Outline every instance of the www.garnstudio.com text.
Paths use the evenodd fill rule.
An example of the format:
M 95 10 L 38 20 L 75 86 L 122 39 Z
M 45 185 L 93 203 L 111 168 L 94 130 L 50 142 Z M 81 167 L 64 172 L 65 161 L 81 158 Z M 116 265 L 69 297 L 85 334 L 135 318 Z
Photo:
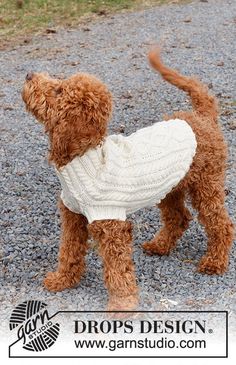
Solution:
M 76 340 L 74 341 L 76 349 L 107 349 L 110 351 L 114 351 L 117 349 L 172 349 L 176 348 L 176 349 L 180 348 L 184 349 L 188 348 L 189 349 L 201 349 L 206 348 L 206 340 L 182 340 L 177 342 L 173 340 L 169 340 L 165 337 L 162 337 L 158 340 L 151 340 L 146 338 L 142 340 L 108 340 L 110 341 L 102 340 Z

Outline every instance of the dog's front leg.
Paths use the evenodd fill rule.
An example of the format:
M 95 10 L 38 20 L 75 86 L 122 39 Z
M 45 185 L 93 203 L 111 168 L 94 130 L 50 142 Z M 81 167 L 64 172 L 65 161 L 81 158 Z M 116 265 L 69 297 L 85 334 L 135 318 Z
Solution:
M 101 220 L 99 221 L 95 221 L 89 225 L 89 230 L 94 239 L 98 241 L 99 245 L 99 252 L 103 260 L 104 270 L 104 276 L 105 284 L 108 290 L 109 296 L 109 302 L 107 308 L 109 310 L 131 310 L 135 309 L 138 303 L 138 289 L 136 283 L 134 265 L 132 259 L 132 228 L 131 223 L 117 220 Z
M 62 224 L 61 243 L 59 253 L 59 261 L 57 271 L 48 273 L 44 281 L 44 284 L 47 289 L 51 291 L 60 291 L 75 286 L 79 282 L 81 277 L 85 270 L 85 256 L 87 249 L 87 241 L 88 237 L 87 224 L 87 219 L 83 215 L 74 213 L 67 209 L 65 205 L 60 200 L 59 204 L 61 215 Z

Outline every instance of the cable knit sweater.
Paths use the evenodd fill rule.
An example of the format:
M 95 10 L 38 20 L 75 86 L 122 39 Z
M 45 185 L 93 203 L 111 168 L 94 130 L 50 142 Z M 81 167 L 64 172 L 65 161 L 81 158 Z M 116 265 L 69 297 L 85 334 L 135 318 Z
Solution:
M 196 139 L 191 127 L 183 120 L 174 119 L 167 122 L 159 122 L 149 127 L 141 129 L 127 137 L 120 135 L 111 135 L 106 138 L 102 145 L 87 151 L 82 157 L 76 157 L 69 163 L 56 171 L 63 187 L 61 197 L 63 202 L 72 212 L 84 214 L 90 223 L 96 220 L 110 219 L 125 220 L 127 214 L 134 212 L 144 207 L 152 206 L 161 201 L 184 177 L 189 169 L 196 151 Z

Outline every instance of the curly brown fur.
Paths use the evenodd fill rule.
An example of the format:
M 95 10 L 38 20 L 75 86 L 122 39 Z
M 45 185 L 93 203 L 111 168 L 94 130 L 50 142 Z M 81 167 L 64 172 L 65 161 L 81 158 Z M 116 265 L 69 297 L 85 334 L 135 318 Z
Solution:
M 59 263 L 56 272 L 49 272 L 44 280 L 44 284 L 46 288 L 52 291 L 60 291 L 75 286 L 79 281 L 85 270 L 85 255 L 88 247 L 87 242 L 88 239 L 87 220 L 83 215 L 73 213 L 66 207 L 60 199 L 59 205 L 61 214 L 62 230 L 61 243 L 59 253 Z
M 151 241 L 143 244 L 143 248 L 147 250 L 147 252 L 151 253 L 155 253 L 161 255 L 168 255 L 173 248 L 174 248 L 177 241 L 182 236 L 183 232 L 187 229 L 192 218 L 191 214 L 188 210 L 184 205 L 185 192 L 181 190 L 176 189 L 176 190 L 168 194 L 165 199 L 163 199 L 159 205 L 161 212 L 161 217 L 163 222 L 165 222 L 165 226 L 161 229 L 157 237 Z M 175 227 L 175 229 L 172 228 Z
M 217 121 L 217 103 L 214 97 L 208 93 L 208 89 L 194 78 L 182 76 L 177 72 L 165 66 L 161 61 L 158 51 L 154 51 L 149 54 L 149 61 L 155 69 L 159 71 L 164 79 L 189 94 L 193 107 L 193 112 L 179 112 L 170 117 L 184 119 L 192 128 L 197 138 L 197 151 L 190 169 L 184 179 L 159 203 L 163 224 L 161 231 L 149 242 L 145 243 L 144 247 L 148 253 L 162 255 L 170 253 L 188 226 L 192 216 L 184 204 L 185 196 L 190 195 L 193 207 L 198 210 L 199 221 L 204 225 L 208 238 L 208 248 L 206 254 L 199 263 L 199 271 L 210 274 L 222 274 L 227 268 L 229 251 L 233 238 L 233 226 L 224 205 L 225 196 L 224 191 L 224 185 L 227 151 L 223 136 Z M 111 95 L 104 84 L 91 75 L 80 73 L 65 80 L 52 79 L 46 74 L 32 74 L 28 75 L 23 89 L 22 96 L 27 108 L 39 121 L 43 123 L 49 136 L 50 146 L 49 158 L 58 168 L 70 162 L 74 157 L 83 155 L 87 150 L 100 144 L 106 136 L 108 123 L 111 115 L 112 107 L 112 100 Z M 88 231 L 99 243 L 99 251 L 104 263 L 104 278 L 110 297 L 108 306 L 109 310 L 134 309 L 137 303 L 138 293 L 132 259 L 132 244 L 131 223 L 113 220 L 96 221 L 87 226 L 87 221 L 85 217 L 71 212 L 61 203 L 62 226 L 62 240 L 59 256 L 59 264 L 56 273 L 49 273 L 45 280 L 45 286 L 50 290 L 55 291 L 74 286 L 78 283 L 85 269 L 84 258 L 87 247 Z
M 96 221 L 89 225 L 89 231 L 95 240 L 97 240 L 99 244 L 99 252 L 103 260 L 104 268 L 104 281 L 109 293 L 110 298 L 109 299 L 108 310 L 132 309 L 136 307 L 138 300 L 138 291 L 136 283 L 134 265 L 131 258 L 132 250 L 132 227 L 130 222 L 126 222 L 114 220 L 103 220 L 101 221 Z

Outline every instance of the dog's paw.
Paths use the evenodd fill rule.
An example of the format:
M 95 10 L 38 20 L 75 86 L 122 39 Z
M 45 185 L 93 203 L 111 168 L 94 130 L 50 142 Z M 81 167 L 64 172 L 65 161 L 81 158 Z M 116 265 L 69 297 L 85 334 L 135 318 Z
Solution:
M 211 256 L 207 255 L 206 255 L 204 256 L 203 256 L 199 263 L 198 268 L 198 272 L 203 273 L 210 275 L 217 274 L 219 275 L 224 273 L 227 269 L 228 265 L 228 261 L 227 260 L 223 261 L 222 260 L 216 259 Z
M 152 255 L 156 254 L 161 256 L 164 255 L 168 255 L 170 254 L 170 250 L 169 245 L 168 245 L 161 241 L 153 239 L 153 240 L 146 242 L 142 245 L 143 249 L 145 250 L 147 254 Z
M 65 289 L 74 287 L 78 281 L 79 280 L 76 280 L 69 275 L 58 273 L 60 272 L 49 272 L 44 280 L 44 286 L 50 291 L 55 291 L 53 292 L 61 291 Z

